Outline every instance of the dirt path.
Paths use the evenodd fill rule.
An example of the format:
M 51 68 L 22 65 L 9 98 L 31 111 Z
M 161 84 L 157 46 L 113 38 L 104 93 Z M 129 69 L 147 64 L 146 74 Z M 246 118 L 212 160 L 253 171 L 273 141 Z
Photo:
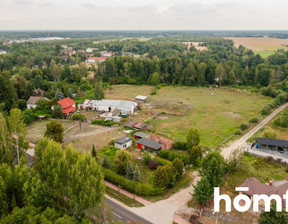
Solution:
M 246 142 L 249 138 L 253 136 L 258 130 L 264 126 L 271 120 L 280 112 L 285 109 L 288 105 L 288 103 L 285 103 L 285 104 L 281 106 L 274 111 L 264 119 L 256 126 L 246 134 L 239 139 L 236 140 L 232 142 L 226 147 L 221 149 L 221 153 L 224 158 L 228 160 L 232 159 L 233 153 L 235 150 L 239 150 L 242 152 L 244 152 L 246 148 L 247 150 L 248 145 Z

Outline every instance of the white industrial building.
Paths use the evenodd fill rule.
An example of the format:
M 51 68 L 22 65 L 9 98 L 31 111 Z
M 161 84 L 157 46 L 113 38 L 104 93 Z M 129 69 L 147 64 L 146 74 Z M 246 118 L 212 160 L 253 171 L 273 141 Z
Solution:
M 137 103 L 132 101 L 114 100 L 109 100 L 105 99 L 101 100 L 90 100 L 86 99 L 83 103 L 79 104 L 78 105 L 78 109 L 88 109 L 92 110 L 101 111 L 111 112 L 117 108 L 122 114 L 133 114 L 137 109 Z

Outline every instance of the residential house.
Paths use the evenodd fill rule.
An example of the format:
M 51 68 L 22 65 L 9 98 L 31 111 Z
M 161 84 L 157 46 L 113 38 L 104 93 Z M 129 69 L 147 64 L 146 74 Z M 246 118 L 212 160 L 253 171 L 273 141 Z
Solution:
M 132 146 L 132 138 L 128 137 L 123 137 L 114 141 L 114 147 L 120 149 L 124 149 L 129 147 Z
M 87 57 L 89 58 L 85 61 L 88 63 L 91 63 L 100 62 L 100 63 L 106 60 L 106 57 Z
M 96 51 L 100 49 L 96 48 L 87 48 L 86 51 L 86 53 L 93 53 L 93 51 Z
M 108 51 L 101 51 L 100 53 L 102 57 L 110 57 L 116 54 L 114 53 L 116 52 Z
M 38 89 L 33 90 L 33 94 L 36 96 L 44 96 L 45 94 L 46 93 L 42 90 L 38 88 Z
M 27 104 L 27 109 L 37 108 L 35 107 L 37 107 L 37 103 L 39 99 L 43 98 L 47 100 L 48 100 L 47 98 L 39 96 L 30 96 L 30 98 L 28 100 L 26 104 Z
M 141 103 L 145 103 L 148 97 L 147 96 L 139 95 L 135 97 L 136 102 Z
M 74 112 L 75 112 L 76 108 L 76 102 L 70 98 L 68 97 L 66 98 L 65 98 L 57 102 L 61 107 L 62 108 L 62 112 L 66 115 L 64 116 L 68 116 Z M 54 110 L 54 107 L 53 108 Z
M 85 51 L 81 49 L 77 50 L 77 53 L 84 53 Z

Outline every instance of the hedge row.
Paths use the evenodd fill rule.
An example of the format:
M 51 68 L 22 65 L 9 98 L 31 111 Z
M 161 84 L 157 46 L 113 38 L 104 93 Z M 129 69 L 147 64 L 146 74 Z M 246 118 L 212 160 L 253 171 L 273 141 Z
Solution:
M 154 186 L 147 184 L 140 183 L 132 180 L 130 180 L 122 176 L 117 174 L 111 170 L 104 168 L 102 168 L 104 174 L 104 178 L 105 180 L 114 184 L 132 193 L 134 193 L 139 196 L 152 196 L 159 195 L 163 193 L 164 189 L 159 189 L 154 187 Z
M 170 165 L 172 162 L 166 159 L 162 158 L 158 156 L 155 156 L 154 160 L 158 162 L 158 164 L 162 166 L 166 165 Z
M 118 124 L 118 122 L 115 122 L 107 120 L 108 121 L 102 120 L 94 120 L 93 119 L 92 124 L 96 124 L 104 126 L 109 126 L 110 127 L 114 125 L 114 124 Z
M 176 158 L 179 158 L 184 164 L 188 164 L 190 163 L 190 159 L 188 155 L 181 155 L 175 152 L 173 152 L 166 150 L 161 150 L 157 155 L 162 158 L 166 159 L 170 161 L 172 161 Z

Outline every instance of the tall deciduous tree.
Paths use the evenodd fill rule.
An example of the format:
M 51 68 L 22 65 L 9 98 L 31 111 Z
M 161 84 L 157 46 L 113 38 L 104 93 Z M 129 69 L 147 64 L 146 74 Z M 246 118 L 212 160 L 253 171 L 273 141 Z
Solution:
M 202 204 L 203 207 L 212 197 L 213 191 L 214 188 L 210 185 L 209 181 L 206 176 L 205 176 L 201 178 L 201 179 L 194 188 L 194 192 L 193 196 L 195 196 L 198 203 Z
M 186 137 L 186 138 L 188 149 L 190 149 L 194 146 L 199 145 L 200 141 L 200 137 L 199 133 L 196 129 L 192 128 L 193 129 L 190 129 Z
M 45 136 L 55 141 L 55 142 L 62 143 L 63 141 L 63 132 L 64 130 L 60 121 L 51 120 L 47 125 L 47 128 L 45 134 Z
M 12 141 L 11 134 L 8 130 L 6 121 L 1 112 L 0 115 L 0 164 L 3 163 L 11 164 L 13 160 Z
M 190 161 L 194 168 L 195 167 L 199 167 L 200 165 L 200 164 L 202 157 L 202 153 L 201 146 L 199 145 L 195 146 L 193 146 L 191 151 L 190 152 Z
M 178 180 L 182 177 L 183 173 L 184 164 L 183 163 L 179 158 L 175 158 L 172 163 L 173 166 L 176 174 L 176 180 Z
M 3 109 L 8 111 L 13 108 L 16 104 L 17 99 L 17 95 L 12 82 L 11 82 L 9 77 L 11 73 L 7 72 L 4 72 L 0 73 L 0 102 L 5 104 Z
M 218 82 L 220 86 L 220 88 L 227 75 L 226 69 L 225 68 L 222 64 L 218 64 L 216 67 L 215 72 L 215 77 L 217 82 Z
M 101 100 L 105 98 L 105 96 L 102 82 L 100 78 L 97 78 L 95 83 L 95 87 L 94 94 L 96 100 Z
M 20 109 L 13 109 L 10 111 L 10 115 L 8 119 L 9 126 L 11 130 L 14 135 L 13 137 L 15 138 L 15 145 L 17 156 L 18 165 L 20 162 L 20 154 L 24 152 L 25 152 L 29 145 L 28 146 L 28 142 L 25 142 L 25 137 L 27 133 L 26 126 Z

